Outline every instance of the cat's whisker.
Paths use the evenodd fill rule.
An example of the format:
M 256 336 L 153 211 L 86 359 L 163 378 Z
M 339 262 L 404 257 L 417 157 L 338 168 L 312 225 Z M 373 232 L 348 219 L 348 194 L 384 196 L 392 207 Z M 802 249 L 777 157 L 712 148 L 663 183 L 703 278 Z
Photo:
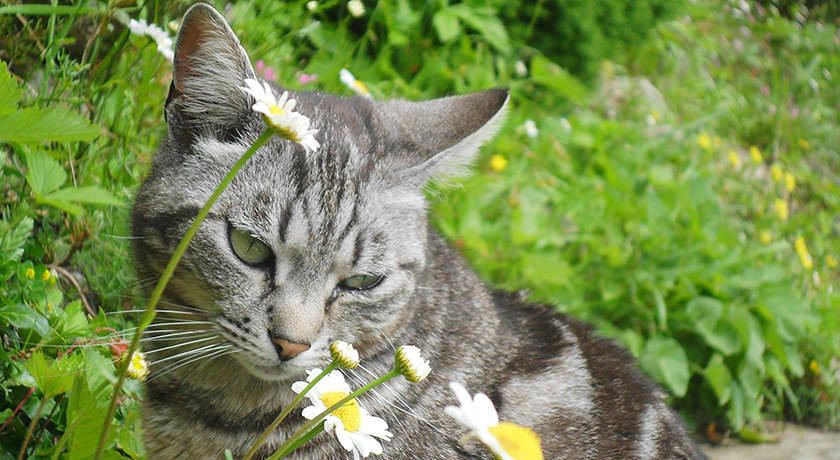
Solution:
M 183 331 L 173 332 L 161 335 L 154 335 L 146 337 L 141 338 L 141 343 L 160 341 L 182 340 L 184 336 L 188 336 L 203 332 L 209 332 L 205 330 L 189 330 L 187 331 Z M 162 331 L 151 331 L 154 332 L 164 332 Z
M 207 336 L 197 339 L 189 341 L 177 343 L 177 344 L 151 350 L 146 352 L 147 355 L 158 353 L 169 350 L 174 349 L 197 343 L 206 342 L 206 341 L 216 339 L 216 336 Z
M 183 357 L 187 356 L 191 354 L 197 354 L 212 348 L 220 346 L 219 342 L 212 344 L 178 353 L 161 359 L 150 362 L 150 363 L 155 365 L 175 359 L 179 359 Z
M 135 309 L 131 310 L 124 310 L 109 312 L 105 313 L 106 316 L 121 315 L 125 314 L 142 313 L 147 311 L 144 309 Z M 157 313 L 170 314 L 192 315 L 197 316 L 200 314 L 195 312 L 190 311 L 170 310 L 166 310 L 156 309 Z
M 229 345 L 216 345 L 216 348 L 211 349 L 197 355 L 198 356 L 193 355 L 179 360 L 160 371 L 156 372 L 154 376 L 147 380 L 149 382 L 153 381 L 182 367 L 203 359 L 214 359 L 228 353 L 232 352 Z

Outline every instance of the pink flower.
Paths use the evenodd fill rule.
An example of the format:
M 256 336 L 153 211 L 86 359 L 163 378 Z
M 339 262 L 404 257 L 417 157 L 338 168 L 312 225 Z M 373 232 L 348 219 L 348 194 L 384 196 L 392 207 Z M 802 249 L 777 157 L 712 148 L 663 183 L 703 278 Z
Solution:
M 258 60 L 255 65 L 256 71 L 266 80 L 273 81 L 277 82 L 277 74 L 275 70 L 271 67 L 266 65 L 263 60 Z
M 309 74 L 302 72 L 301 71 L 298 75 L 298 81 L 301 85 L 305 85 L 312 82 L 316 81 L 318 78 L 317 74 Z

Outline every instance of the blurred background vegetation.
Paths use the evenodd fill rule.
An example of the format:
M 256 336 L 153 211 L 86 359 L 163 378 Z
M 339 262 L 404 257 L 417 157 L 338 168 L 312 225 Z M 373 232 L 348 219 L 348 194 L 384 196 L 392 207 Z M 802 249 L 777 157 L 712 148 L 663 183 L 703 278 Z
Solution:
M 421 99 L 503 86 L 511 87 L 512 109 L 504 132 L 484 150 L 472 178 L 432 193 L 434 224 L 461 250 L 491 285 L 530 292 L 530 297 L 585 319 L 628 347 L 648 374 L 661 383 L 692 428 L 714 443 L 729 435 L 753 442 L 770 438 L 766 421 L 784 419 L 831 428 L 840 426 L 840 267 L 840 128 L 840 33 L 837 3 L 808 0 L 719 1 L 625 0 L 496 1 L 370 1 L 354 2 L 245 0 L 215 4 L 228 18 L 263 75 L 288 87 L 352 94 L 338 79 L 339 69 L 349 68 L 377 98 Z M 2 2 L 0 13 L 0 228 L 0 458 L 87 458 L 93 450 L 125 337 L 130 337 L 133 311 L 144 306 L 140 287 L 155 280 L 139 280 L 132 274 L 128 206 L 166 129 L 161 112 L 172 69 L 150 38 L 129 33 L 128 18 L 146 19 L 174 35 L 187 1 L 88 0 L 43 4 Z M 121 402 L 116 427 L 108 439 L 108 457 L 143 458 L 138 419 L 139 382 L 131 381 Z

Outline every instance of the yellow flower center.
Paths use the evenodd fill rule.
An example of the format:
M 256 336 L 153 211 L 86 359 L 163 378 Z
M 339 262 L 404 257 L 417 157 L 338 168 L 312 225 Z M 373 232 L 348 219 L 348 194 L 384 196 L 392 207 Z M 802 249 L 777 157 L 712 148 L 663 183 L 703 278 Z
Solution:
M 494 436 L 506 453 L 511 456 L 514 460 L 543 460 L 543 455 L 540 444 L 540 440 L 536 433 L 529 428 L 525 427 L 509 422 L 502 422 L 497 425 L 489 428 L 490 433 Z
M 277 105 L 269 105 L 269 112 L 273 115 L 281 115 L 285 114 L 285 110 L 284 109 Z
M 361 92 L 363 94 L 369 94 L 369 90 L 366 85 L 362 82 L 358 80 L 353 81 L 353 86 L 355 86 L 357 90 Z
M 349 432 L 355 432 L 359 430 L 361 425 L 362 416 L 360 408 L 355 398 L 350 400 L 330 414 L 335 416 L 341 420 L 345 430 Z M 349 394 L 342 392 L 327 392 L 321 394 L 320 398 L 326 407 L 331 407 Z

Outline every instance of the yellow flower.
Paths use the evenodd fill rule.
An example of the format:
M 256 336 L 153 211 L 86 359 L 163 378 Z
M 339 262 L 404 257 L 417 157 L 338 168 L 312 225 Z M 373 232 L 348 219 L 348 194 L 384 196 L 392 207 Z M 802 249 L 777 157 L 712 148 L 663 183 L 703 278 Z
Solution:
M 791 192 L 795 189 L 796 185 L 796 180 L 794 175 L 788 172 L 789 173 L 785 173 L 784 178 L 785 182 L 785 186 L 788 191 L 789 192 Z
M 753 162 L 758 164 L 763 162 L 763 156 L 759 148 L 755 146 L 751 146 L 749 150 L 749 153 L 751 158 Z
M 450 386 L 458 401 L 460 406 L 447 406 L 444 410 L 446 414 L 452 417 L 469 430 L 469 435 L 477 437 L 499 460 L 544 460 L 539 436 L 531 429 L 511 422 L 499 421 L 498 414 L 491 400 L 484 393 L 477 393 L 474 397 L 459 383 L 451 382 Z
M 789 214 L 789 210 L 788 205 L 786 201 L 782 199 L 776 199 L 774 205 L 774 209 L 779 218 L 784 221 L 788 220 Z
M 508 164 L 508 160 L 504 156 L 496 154 L 491 157 L 490 162 L 490 166 L 493 171 L 498 172 L 502 172 L 507 168 Z
M 831 255 L 826 255 L 825 259 L 826 265 L 830 268 L 837 268 L 840 264 L 836 258 Z
M 775 182 L 779 182 L 783 180 L 784 176 L 784 172 L 782 168 L 777 164 L 773 164 L 770 168 L 771 177 L 772 177 Z
M 145 379 L 148 374 L 148 364 L 143 353 L 139 351 L 135 351 L 131 356 L 127 374 L 130 377 L 141 381 Z
M 703 132 L 697 136 L 697 143 L 702 149 L 706 150 L 710 150 L 712 146 L 712 139 L 707 133 Z
M 46 282 L 50 280 L 51 278 L 51 272 L 48 270 L 44 270 L 41 276 L 42 281 Z
M 734 168 L 739 168 L 741 164 L 741 160 L 736 151 L 732 150 L 731 149 L 728 153 L 728 157 L 729 161 Z
M 31 268 L 27 268 L 25 272 L 25 277 L 29 279 L 34 279 L 36 273 L 34 269 L 30 267 Z
M 759 238 L 760 242 L 764 244 L 768 244 L 772 241 L 772 237 L 771 233 L 767 230 L 762 230 L 759 234 Z
M 800 260 L 801 264 L 804 268 L 809 270 L 813 268 L 813 262 L 803 237 L 799 236 L 795 241 L 795 250 Z
M 811 370 L 814 375 L 819 376 L 821 373 L 821 369 L 819 365 L 815 360 L 811 360 L 809 364 L 809 369 Z
M 801 148 L 806 150 L 810 148 L 810 145 L 808 141 L 804 139 L 799 139 L 798 143 Z

